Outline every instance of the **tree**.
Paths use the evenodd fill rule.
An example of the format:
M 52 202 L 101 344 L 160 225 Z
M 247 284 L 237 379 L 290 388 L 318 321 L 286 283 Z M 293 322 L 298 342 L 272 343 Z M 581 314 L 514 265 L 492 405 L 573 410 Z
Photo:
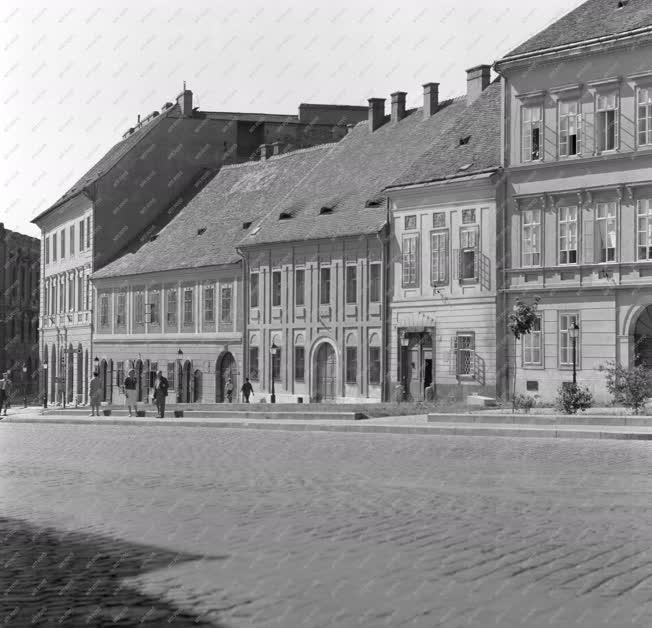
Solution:
M 622 364 L 611 361 L 599 366 L 599 370 L 605 373 L 607 389 L 612 396 L 614 403 L 620 404 L 633 410 L 634 414 L 639 414 L 644 407 L 650 392 L 649 387 L 648 372 L 645 365 L 638 365 L 631 368 L 625 368 Z
M 537 308 L 541 297 L 535 296 L 532 304 L 530 304 L 518 299 L 514 305 L 512 311 L 508 316 L 507 324 L 515 340 L 515 350 L 513 383 L 512 406 L 512 412 L 515 412 L 517 356 L 516 353 L 517 341 L 523 336 L 531 333 L 533 327 L 537 319 Z

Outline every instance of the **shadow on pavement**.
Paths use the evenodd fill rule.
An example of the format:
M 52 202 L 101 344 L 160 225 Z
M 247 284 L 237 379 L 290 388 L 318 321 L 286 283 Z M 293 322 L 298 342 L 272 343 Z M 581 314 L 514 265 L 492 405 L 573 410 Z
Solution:
M 192 626 L 225 628 L 223 625 L 180 609 L 166 601 L 148 596 L 122 584 L 122 580 L 185 561 L 198 560 L 203 556 L 176 553 L 153 546 L 139 545 L 90 534 L 64 532 L 46 528 L 39 528 L 25 521 L 0 517 L 0 624 L 11 626 L 54 626 Z

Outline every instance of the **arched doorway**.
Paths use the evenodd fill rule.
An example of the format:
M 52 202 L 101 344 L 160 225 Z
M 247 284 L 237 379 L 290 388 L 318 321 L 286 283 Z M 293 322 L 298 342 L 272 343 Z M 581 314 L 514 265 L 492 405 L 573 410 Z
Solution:
M 71 343 L 68 348 L 67 363 L 66 386 L 66 403 L 73 403 L 74 370 L 74 351 Z
M 200 370 L 195 370 L 193 378 L 193 395 L 192 402 L 197 403 L 201 401 L 202 393 L 202 374 Z
M 635 324 L 634 331 L 634 353 L 636 365 L 644 365 L 648 371 L 650 381 L 652 384 L 652 306 L 647 306 L 640 314 Z
M 193 380 L 192 373 L 192 367 L 190 361 L 186 360 L 183 365 L 181 372 L 180 393 L 180 403 L 189 403 L 193 400 L 192 389 Z
M 230 379 L 233 385 L 234 397 L 237 397 L 237 365 L 234 357 L 230 352 L 226 352 L 217 360 L 216 367 L 216 402 L 223 403 L 226 399 L 225 387 L 228 379 Z
M 337 358 L 334 347 L 328 342 L 322 342 L 317 349 L 315 353 L 314 364 L 314 392 L 313 397 L 315 401 L 319 402 L 325 400 L 330 400 L 336 398 L 337 382 Z

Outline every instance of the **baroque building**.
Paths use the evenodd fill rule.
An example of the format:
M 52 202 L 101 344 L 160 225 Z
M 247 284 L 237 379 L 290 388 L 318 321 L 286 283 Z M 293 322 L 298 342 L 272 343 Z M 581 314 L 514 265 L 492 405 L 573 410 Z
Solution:
M 589 0 L 496 62 L 495 67 L 504 79 L 504 150 L 509 200 L 501 228 L 505 233 L 504 307 L 508 313 L 518 298 L 529 303 L 540 296 L 539 315 L 533 332 L 516 344 L 506 336 L 505 348 L 510 367 L 504 385 L 551 400 L 561 382 L 571 381 L 574 367 L 578 383 L 588 385 L 598 400 L 607 400 L 604 378 L 598 367 L 613 359 L 627 365 L 637 362 L 652 366 L 652 5 L 644 0 Z

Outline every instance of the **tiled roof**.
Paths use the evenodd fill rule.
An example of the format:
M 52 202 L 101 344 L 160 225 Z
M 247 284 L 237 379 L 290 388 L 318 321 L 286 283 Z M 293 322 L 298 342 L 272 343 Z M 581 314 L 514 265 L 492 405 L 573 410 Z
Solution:
M 478 99 L 457 118 L 448 131 L 437 136 L 431 146 L 394 181 L 390 187 L 415 184 L 468 175 L 491 169 L 496 169 L 500 166 L 501 92 L 500 80 L 498 78 L 482 93 Z
M 265 217 L 259 221 L 260 230 L 241 239 L 241 247 L 265 243 L 297 241 L 377 233 L 386 222 L 386 207 L 382 191 L 393 182 L 442 135 L 444 135 L 466 108 L 466 98 L 456 98 L 441 105 L 439 111 L 425 120 L 421 109 L 412 110 L 398 123 L 387 122 L 371 133 L 366 122 L 357 124 L 348 135 L 325 151 L 321 162 L 301 180 L 288 195 L 274 203 Z M 366 202 L 373 199 L 381 200 L 375 207 L 365 207 Z M 280 213 L 291 213 L 291 219 L 279 220 Z M 320 213 L 323 207 L 331 209 L 326 213 Z
M 630 0 L 626 1 L 612 0 L 588 0 L 575 9 L 529 39 L 506 55 L 505 59 L 513 56 L 570 44 L 600 37 L 620 34 L 636 29 L 652 25 L 652 0 Z
M 136 250 L 126 253 L 108 265 L 94 273 L 93 278 L 110 277 L 235 263 L 240 259 L 235 247 L 244 234 L 252 230 L 254 226 L 244 229 L 243 224 L 253 222 L 285 197 L 295 184 L 320 162 L 324 155 L 330 151 L 332 145 L 323 145 L 292 152 L 266 160 L 223 167 L 219 172 L 152 240 L 148 240 Z

